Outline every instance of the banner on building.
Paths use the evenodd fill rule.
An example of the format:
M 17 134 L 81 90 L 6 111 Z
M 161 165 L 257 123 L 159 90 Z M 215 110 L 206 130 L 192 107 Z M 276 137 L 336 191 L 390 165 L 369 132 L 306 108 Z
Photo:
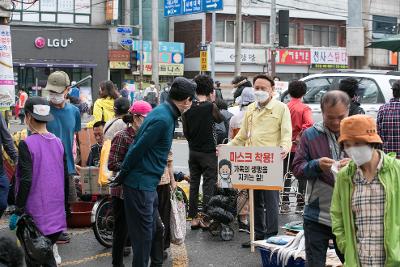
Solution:
M 108 54 L 109 64 L 110 69 L 130 69 L 131 67 L 130 60 L 131 54 L 130 56 L 130 51 L 126 50 L 109 50 Z
M 0 108 L 9 107 L 14 105 L 15 99 L 15 87 L 13 67 L 12 52 L 11 39 L 10 26 L 6 25 L 0 25 L 0 44 L 1 42 L 0 51 Z
M 183 76 L 184 70 L 184 43 L 170 42 L 159 42 L 159 75 L 174 76 Z M 151 53 L 152 49 L 152 45 L 151 41 L 143 41 L 143 73 L 145 75 L 152 75 L 152 55 Z M 140 63 L 140 42 L 134 39 L 133 46 L 133 50 L 138 51 L 137 56 L 138 56 L 137 61 L 138 70 L 134 73 L 135 75 L 139 73 Z
M 241 49 L 241 63 L 250 64 L 257 64 L 264 65 L 266 62 L 266 50 L 262 49 Z M 215 62 L 220 63 L 234 63 L 235 61 L 235 50 L 230 48 L 215 47 Z
M 208 55 L 207 51 L 200 51 L 200 71 L 204 72 L 208 71 Z
M 344 69 L 348 68 L 348 58 L 346 48 L 311 48 L 311 64 L 312 68 L 327 69 Z
M 283 187 L 283 161 L 280 155 L 282 149 L 278 147 L 245 147 L 223 146 L 219 149 L 218 156 L 218 183 L 219 187 L 224 188 L 252 189 L 273 190 L 281 190 Z
M 395 52 L 389 51 L 389 65 L 393 65 L 397 66 L 398 64 L 398 57 L 397 52 Z
M 118 12 L 119 6 L 118 8 L 119 2 L 118 0 L 106 0 L 106 21 L 111 22 L 111 21 L 118 20 Z
M 276 52 L 276 64 L 283 65 L 310 65 L 311 61 L 310 50 L 306 49 L 277 49 Z

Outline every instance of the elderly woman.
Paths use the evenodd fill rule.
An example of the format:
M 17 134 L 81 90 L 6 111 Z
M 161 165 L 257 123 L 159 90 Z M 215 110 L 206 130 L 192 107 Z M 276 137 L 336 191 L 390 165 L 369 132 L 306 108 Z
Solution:
M 400 222 L 397 218 L 400 218 L 400 164 L 393 153 L 386 154 L 378 149 L 382 141 L 377 132 L 375 120 L 365 115 L 356 115 L 345 119 L 341 122 L 339 142 L 346 153 L 351 159 L 350 163 L 338 173 L 335 185 L 331 207 L 332 228 L 339 248 L 345 255 L 345 266 L 400 266 Z

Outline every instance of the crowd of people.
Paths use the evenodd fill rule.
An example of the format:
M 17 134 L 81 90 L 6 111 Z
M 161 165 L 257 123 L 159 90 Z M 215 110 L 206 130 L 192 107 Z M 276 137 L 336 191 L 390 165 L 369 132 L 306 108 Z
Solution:
M 346 266 L 400 266 L 400 222 L 400 183 L 398 179 L 400 172 L 400 133 L 398 127 L 400 123 L 400 81 L 393 84 L 393 99 L 379 109 L 377 121 L 366 115 L 359 102 L 357 80 L 350 78 L 341 80 L 338 90 L 326 92 L 321 100 L 322 121 L 314 121 L 311 109 L 302 100 L 307 91 L 307 85 L 301 81 L 291 81 L 288 90 L 291 100 L 286 104 L 275 98 L 275 79 L 263 74 L 256 75 L 252 81 L 241 75 L 232 80 L 234 105 L 229 108 L 223 98 L 219 82 L 214 82 L 209 76 L 201 74 L 190 80 L 179 76 L 159 92 L 154 81 L 142 92 L 132 93 L 125 84 L 119 93 L 112 81 L 100 82 L 99 97 L 94 103 L 92 120 L 86 126 L 92 128 L 96 142 L 90 149 L 86 166 L 101 167 L 103 154 L 108 146 L 107 169 L 113 173 L 110 177 L 110 190 L 114 220 L 112 258 L 112 266 L 123 266 L 123 255 L 133 251 L 133 267 L 162 266 L 171 242 L 170 235 L 171 192 L 176 188 L 173 166 L 172 142 L 178 117 L 182 119 L 183 133 L 188 142 L 190 179 L 189 212 L 191 230 L 207 229 L 211 222 L 208 212 L 208 204 L 218 186 L 218 172 L 224 172 L 229 161 L 218 167 L 217 151 L 220 145 L 248 147 L 280 147 L 285 172 L 289 169 L 299 181 L 296 211 L 303 211 L 306 260 L 308 266 L 324 266 L 329 242 L 333 240 L 337 255 Z M 70 79 L 64 71 L 50 73 L 45 90 L 49 91 L 49 100 L 39 97 L 26 97 L 20 109 L 24 114 L 23 120 L 30 134 L 15 147 L 4 119 L 0 116 L 0 142 L 11 159 L 17 163 L 16 174 L 15 210 L 10 218 L 10 229 L 15 229 L 22 215 L 29 214 L 42 234 L 53 244 L 57 242 L 69 242 L 70 237 L 66 232 L 66 219 L 70 214 L 70 205 L 82 196 L 77 193 L 74 177 L 81 169 L 74 157 L 74 145 L 80 141 L 77 134 L 81 129 L 81 114 L 78 108 L 67 101 L 69 93 L 75 98 L 78 92 L 71 89 Z M 284 212 L 289 211 L 289 197 L 284 195 L 280 202 L 280 191 L 254 190 L 254 208 L 255 240 L 264 240 L 279 233 L 279 208 Z M 8 179 L 0 167 L 0 217 L 7 207 Z M 242 205 L 238 213 L 239 230 L 249 232 L 248 205 Z M 50 257 L 44 266 L 57 266 L 54 257 Z M 199 189 L 202 181 L 202 206 L 199 210 Z M 32 266 L 36 263 L 26 255 L 26 264 Z M 250 247 L 251 242 L 244 242 L 241 247 Z M 291 187 L 286 183 L 284 193 Z

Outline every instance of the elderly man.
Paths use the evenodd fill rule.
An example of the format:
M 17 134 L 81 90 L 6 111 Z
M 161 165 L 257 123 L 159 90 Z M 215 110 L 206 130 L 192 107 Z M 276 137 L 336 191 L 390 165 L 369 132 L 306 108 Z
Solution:
M 266 75 L 260 74 L 253 79 L 254 89 L 254 93 L 256 102 L 250 104 L 244 116 L 241 128 L 235 138 L 227 145 L 240 146 L 267 147 L 280 147 L 284 150 L 281 155 L 283 160 L 286 157 L 291 147 L 292 130 L 290 112 L 287 106 L 281 102 L 273 99 L 274 87 L 274 82 L 272 78 Z M 254 196 L 255 218 L 255 240 L 261 240 L 277 234 L 278 230 L 279 196 L 279 191 L 274 191 L 254 190 Z M 246 242 L 241 245 L 246 248 L 250 247 L 250 242 Z
M 304 211 L 304 226 L 307 266 L 314 267 L 325 266 L 326 254 L 330 239 L 336 240 L 332 232 L 331 224 L 330 209 L 334 183 L 335 182 L 333 174 L 331 170 L 332 166 L 340 167 L 348 162 L 348 159 L 342 159 L 342 157 L 337 139 L 339 135 L 340 122 L 349 115 L 350 99 L 346 93 L 339 91 L 330 91 L 324 95 L 321 101 L 321 108 L 323 117 L 323 121 L 316 123 L 305 131 L 301 137 L 299 145 L 298 144 L 293 164 L 293 173 L 296 178 L 300 180 L 307 180 L 308 182 L 306 205 Z M 343 258 L 336 249 L 338 255 L 343 263 Z

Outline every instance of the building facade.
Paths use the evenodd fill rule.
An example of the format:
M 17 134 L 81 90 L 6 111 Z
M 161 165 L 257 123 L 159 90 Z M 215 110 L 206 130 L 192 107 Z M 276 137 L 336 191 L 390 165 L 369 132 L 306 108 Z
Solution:
M 108 79 L 108 29 L 105 24 L 105 8 L 104 1 L 96 0 L 71 1 L 65 0 L 47 0 L 28 4 L 17 2 L 12 15 L 11 28 L 14 74 L 17 88 L 23 88 L 31 94 L 42 95 L 41 91 L 45 87 L 48 75 L 53 71 L 62 70 L 69 74 L 71 81 L 78 81 L 90 75 L 91 79 L 81 86 L 81 91 L 91 101 L 98 97 L 98 85 L 100 81 Z

